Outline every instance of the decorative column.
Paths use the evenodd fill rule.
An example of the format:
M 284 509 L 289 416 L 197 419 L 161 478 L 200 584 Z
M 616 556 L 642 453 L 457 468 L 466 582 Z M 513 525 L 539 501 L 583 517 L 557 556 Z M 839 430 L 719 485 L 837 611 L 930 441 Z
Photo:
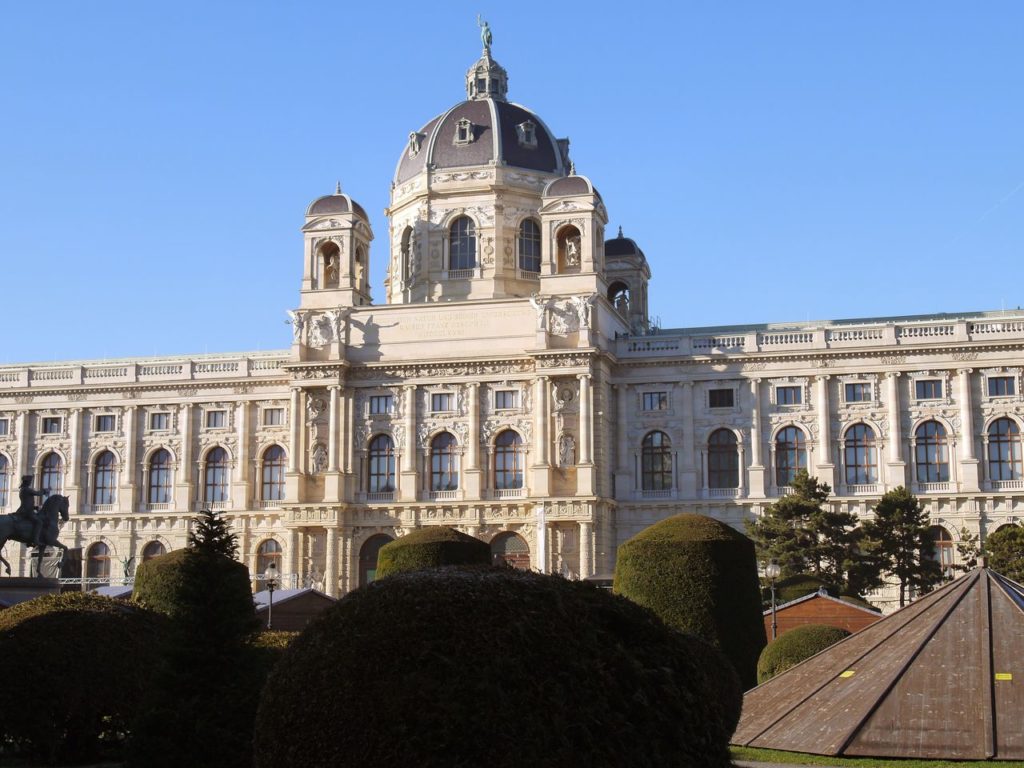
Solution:
M 756 498 L 763 498 L 765 494 L 765 471 L 762 461 L 761 428 L 761 400 L 760 379 L 755 378 L 750 381 L 750 388 L 752 400 L 751 425 L 750 437 L 751 443 L 749 475 L 749 495 Z
M 482 473 L 480 468 L 479 453 L 480 432 L 479 425 L 479 382 L 469 383 L 468 404 L 469 428 L 467 434 L 466 458 L 467 466 L 464 473 L 466 498 L 474 499 L 481 498 L 482 484 Z
M 69 504 L 72 510 L 82 510 L 80 494 L 81 490 L 81 430 L 82 408 L 75 408 L 70 410 L 68 428 L 70 440 L 68 487 Z M 27 441 L 27 429 L 24 435 Z
M 580 441 L 579 464 L 592 464 L 592 397 L 591 374 L 579 374 L 578 378 L 580 383 Z
M 960 440 L 961 446 L 960 471 L 961 484 L 960 491 L 980 491 L 980 479 L 979 462 L 975 453 L 975 441 L 971 386 L 971 374 L 974 369 L 966 368 L 958 370 L 959 384 L 958 391 L 960 410 Z
M 330 397 L 329 402 L 328 460 L 328 471 L 334 473 L 339 472 L 338 447 L 338 434 L 340 419 L 340 387 L 332 384 L 329 388 Z
M 584 579 L 593 574 L 593 559 L 592 555 L 593 549 L 593 530 L 592 523 L 588 521 L 581 521 L 579 524 L 579 578 Z
M 298 528 L 293 528 L 288 531 L 287 566 L 285 574 L 296 580 L 294 582 L 288 581 L 282 585 L 282 588 L 288 588 L 292 586 L 298 586 L 298 579 L 300 559 L 300 532 Z
M 835 489 L 835 467 L 831 460 L 830 410 L 828 384 L 829 376 L 820 374 L 817 378 L 816 405 L 816 412 L 818 424 L 818 452 L 816 472 L 819 482 L 827 483 Z
M 695 499 L 697 495 L 698 481 L 698 469 L 694 447 L 695 436 L 693 402 L 693 384 L 689 381 L 684 381 L 679 384 L 676 390 L 679 396 L 682 426 L 681 466 L 680 470 L 679 489 L 681 497 L 685 499 Z
M 18 445 L 17 468 L 17 476 L 13 482 L 15 489 L 19 483 L 20 485 L 21 477 L 25 475 L 33 474 L 30 468 L 29 457 L 29 413 L 25 411 L 19 411 L 16 416 L 16 425 Z
M 131 512 L 135 510 L 136 468 L 136 422 L 137 406 L 132 405 L 125 408 L 123 419 L 123 430 L 125 437 L 125 448 L 123 465 L 121 469 L 120 478 L 121 491 L 118 495 L 118 507 L 120 511 Z
M 343 457 L 343 470 L 346 475 L 352 475 L 354 458 L 355 415 L 355 399 L 353 390 L 347 389 L 343 392 L 344 410 L 344 436 L 342 453 Z
M 234 478 L 234 487 L 231 496 L 233 509 L 247 509 L 250 501 L 250 489 L 248 485 L 249 475 L 250 453 L 249 449 L 250 409 L 248 401 L 239 401 L 236 405 L 236 415 L 235 419 L 237 450 Z
M 548 560 L 547 525 L 545 505 L 540 503 L 535 506 L 536 549 L 535 556 L 534 567 L 544 574 L 549 572 Z
M 401 451 L 401 469 L 399 483 L 399 498 L 404 501 L 415 501 L 418 490 L 418 476 L 416 470 L 416 393 L 417 389 L 415 385 L 405 385 L 402 394 L 404 402 L 404 426 L 403 445 Z
M 549 495 L 550 483 L 549 442 L 549 389 L 550 379 L 546 376 L 540 376 L 535 380 L 534 402 L 535 406 L 534 440 L 533 453 L 535 458 L 531 469 L 532 479 L 530 487 L 534 495 L 542 497 Z
M 887 487 L 906 485 L 906 465 L 902 458 L 901 445 L 902 441 L 901 434 L 900 403 L 898 379 L 901 374 L 897 372 L 887 372 L 886 378 L 887 421 L 889 433 Z
M 176 493 L 175 505 L 179 511 L 191 511 L 193 479 L 192 444 L 192 416 L 193 406 L 189 403 L 184 403 L 179 413 L 179 431 L 181 435 L 181 447 L 178 457 L 177 478 L 178 482 Z
M 333 524 L 327 526 L 326 533 L 325 580 L 325 592 L 332 597 L 338 597 L 339 577 L 339 565 L 338 561 L 339 551 L 339 531 Z
M 290 449 L 288 453 L 288 473 L 299 473 L 300 461 L 300 455 L 302 450 L 301 439 L 301 424 L 302 420 L 301 401 L 301 390 L 294 386 L 291 391 L 291 397 L 289 417 L 290 435 Z

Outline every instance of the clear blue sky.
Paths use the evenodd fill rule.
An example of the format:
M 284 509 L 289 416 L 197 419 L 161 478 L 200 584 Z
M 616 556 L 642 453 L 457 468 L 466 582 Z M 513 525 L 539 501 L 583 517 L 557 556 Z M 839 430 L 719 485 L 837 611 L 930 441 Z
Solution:
M 492 24 L 495 56 L 510 72 L 510 98 L 537 111 L 557 135 L 570 137 L 578 171 L 591 177 L 608 204 L 611 233 L 620 225 L 643 246 L 652 267 L 651 310 L 668 327 L 1014 308 L 1024 300 L 1024 3 L 1015 0 L 976 3 L 924 0 L 631 3 L 265 3 L 133 2 L 8 2 L 0 24 L 0 258 L 5 291 L 0 362 L 285 348 L 290 340 L 284 309 L 296 306 L 301 270 L 301 222 L 308 201 L 333 189 L 336 180 L 369 210 L 376 233 L 372 270 L 375 298 L 383 301 L 389 183 L 409 132 L 463 98 L 463 73 L 479 54 L 478 11 Z

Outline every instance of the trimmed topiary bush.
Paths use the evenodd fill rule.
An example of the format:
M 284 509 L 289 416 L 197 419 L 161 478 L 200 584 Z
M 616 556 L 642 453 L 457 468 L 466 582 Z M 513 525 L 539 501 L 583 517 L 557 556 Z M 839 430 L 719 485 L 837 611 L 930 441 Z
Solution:
M 798 574 L 776 581 L 776 603 L 780 605 L 817 592 L 824 587 L 831 596 L 838 597 L 839 593 L 837 589 L 822 579 L 811 574 Z M 766 586 L 765 594 L 770 597 L 770 589 Z
M 619 546 L 613 587 L 614 591 L 652 610 L 669 626 L 698 636 L 720 649 L 735 668 L 745 689 L 755 686 L 757 659 L 766 642 L 762 616 L 754 542 L 727 525 L 706 516 L 684 513 L 664 520 L 643 531 Z
M 734 701 L 724 704 L 713 692 L 715 679 L 725 680 L 732 671 L 715 651 L 670 630 L 650 612 L 589 584 L 513 569 L 443 568 L 392 575 L 351 593 L 315 619 L 283 655 L 263 690 L 253 739 L 257 767 L 384 766 L 518 768 L 525 765 L 686 766 L 716 768 L 730 765 L 727 745 Z
M 489 565 L 491 561 L 490 546 L 484 542 L 448 526 L 431 526 L 418 529 L 380 548 L 378 557 L 377 578 L 404 572 L 449 565 Z
M 0 612 L 0 656 L 9 667 L 7 703 L 0 721 L 2 738 L 33 759 L 52 763 L 93 762 L 105 753 L 119 749 L 129 723 L 138 708 L 157 663 L 157 642 L 167 621 L 159 615 L 123 601 L 76 592 L 40 597 Z
M 758 661 L 757 671 L 759 684 L 763 683 L 778 674 L 813 656 L 850 635 L 849 631 L 837 627 L 815 624 L 808 624 L 789 630 L 767 645 L 762 652 Z

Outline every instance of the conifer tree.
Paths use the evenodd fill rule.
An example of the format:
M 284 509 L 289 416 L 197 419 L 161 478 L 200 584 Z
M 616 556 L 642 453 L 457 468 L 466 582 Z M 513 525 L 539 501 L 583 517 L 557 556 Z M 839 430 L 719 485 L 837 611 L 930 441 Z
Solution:
M 1019 583 L 1024 583 L 1024 527 L 1013 525 L 1009 525 L 994 532 L 985 539 L 984 550 L 988 558 L 988 566 L 1000 574 Z

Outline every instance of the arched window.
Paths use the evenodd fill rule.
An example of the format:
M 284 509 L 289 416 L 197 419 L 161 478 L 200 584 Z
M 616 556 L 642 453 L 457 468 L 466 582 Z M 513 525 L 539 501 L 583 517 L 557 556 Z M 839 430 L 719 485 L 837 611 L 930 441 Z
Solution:
M 142 552 L 142 562 L 146 562 L 160 556 L 166 554 L 166 547 L 159 541 L 152 541 L 146 544 Z
M 476 232 L 473 220 L 465 216 L 460 216 L 450 225 L 449 252 L 448 270 L 463 270 L 476 268 Z
M 738 447 L 735 434 L 727 429 L 718 429 L 710 437 L 708 443 L 708 479 L 710 488 L 739 488 L 739 466 Z
M 844 447 L 845 476 L 847 485 L 864 484 L 872 484 L 878 482 L 877 454 L 874 431 L 868 425 L 861 423 L 853 426 L 846 432 Z
M 279 501 L 285 498 L 285 452 L 279 445 L 272 445 L 264 451 L 262 460 L 261 499 L 265 501 Z
M 947 482 L 950 476 L 949 467 L 948 443 L 945 429 L 939 422 L 932 420 L 920 424 L 915 432 L 915 445 L 916 475 L 918 483 L 926 483 Z
M 527 218 L 521 222 L 518 233 L 519 269 L 526 272 L 539 273 L 541 257 L 541 231 L 535 220 Z
M 282 550 L 280 545 L 275 539 L 266 539 L 258 545 L 256 552 L 256 574 L 261 575 L 265 572 L 268 566 L 272 563 L 276 564 L 278 569 L 279 575 L 283 575 L 281 571 Z
M 381 433 L 373 439 L 369 446 L 367 486 L 368 493 L 380 493 L 393 492 L 395 488 L 395 456 L 393 440 L 390 436 Z
M 504 532 L 496 535 L 491 542 L 492 563 L 496 566 L 507 566 L 522 570 L 530 570 L 530 551 L 528 543 L 519 535 L 513 532 Z
M 364 279 L 366 261 L 365 252 L 361 245 L 355 247 L 354 258 L 355 283 L 357 288 L 362 287 Z
M 376 534 L 368 539 L 361 547 L 359 558 L 359 587 L 365 586 L 376 579 L 377 563 L 380 549 L 393 540 L 390 536 L 383 534 Z
M 451 433 L 443 432 L 433 438 L 430 449 L 431 467 L 431 480 L 430 491 L 446 491 L 458 489 L 459 478 L 457 444 L 455 437 Z
M 9 464 L 7 459 L 4 455 L 0 454 L 0 510 L 7 506 L 10 485 L 9 470 Z
M 507 429 L 499 434 L 495 440 L 494 467 L 494 486 L 496 490 L 515 489 L 522 489 L 524 480 L 525 451 L 521 437 L 515 430 Z
M 104 542 L 96 542 L 89 547 L 87 551 L 87 578 L 94 579 L 109 579 L 110 575 L 110 553 L 109 548 Z
M 171 502 L 171 490 L 172 486 L 171 469 L 171 456 L 167 450 L 161 448 L 154 453 L 150 459 L 148 483 L 148 499 L 150 504 L 166 504 Z
M 951 573 L 953 565 L 953 540 L 949 531 L 942 526 L 938 525 L 934 525 L 929 528 L 928 534 L 933 544 L 932 560 L 939 563 L 942 572 L 948 576 Z
M 93 468 L 93 505 L 110 505 L 114 503 L 116 486 L 115 477 L 115 459 L 111 451 L 102 451 L 95 460 Z
M 320 249 L 320 253 L 323 287 L 328 288 L 335 288 L 339 286 L 340 266 L 340 250 L 337 244 L 332 242 L 328 242 Z
M 645 491 L 657 491 L 670 490 L 672 486 L 672 464 L 671 443 L 669 437 L 661 431 L 654 431 L 647 434 L 642 441 L 641 454 L 641 488 Z
M 791 486 L 798 470 L 807 468 L 807 456 L 804 432 L 796 426 L 788 426 L 778 432 L 775 442 L 776 487 Z
M 1009 418 L 1004 417 L 996 420 L 991 424 L 988 430 L 988 461 L 989 479 L 993 481 L 1013 480 L 1020 479 L 1022 475 L 1022 459 L 1020 430 L 1016 422 Z
M 205 463 L 204 480 L 204 491 L 203 500 L 207 503 L 213 503 L 224 502 L 228 500 L 228 463 L 226 451 L 220 447 L 215 447 L 207 455 Z
M 63 470 L 62 461 L 59 455 L 51 452 L 43 460 L 41 464 L 41 475 L 40 490 L 50 494 L 60 493 L 62 489 L 63 475 Z

